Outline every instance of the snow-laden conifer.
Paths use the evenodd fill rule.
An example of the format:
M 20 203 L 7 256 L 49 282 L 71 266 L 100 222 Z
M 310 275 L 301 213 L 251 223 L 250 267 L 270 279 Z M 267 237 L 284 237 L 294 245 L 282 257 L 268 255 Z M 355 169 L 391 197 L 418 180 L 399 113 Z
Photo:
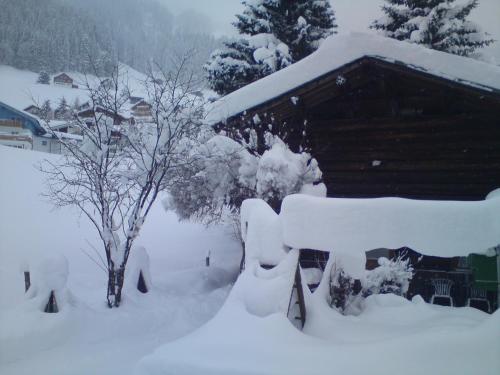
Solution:
M 380 31 L 386 36 L 400 40 L 405 40 L 426 46 L 433 49 L 464 56 L 470 55 L 478 49 L 493 43 L 492 39 L 475 23 L 467 19 L 471 11 L 478 6 L 480 0 L 386 0 L 386 4 L 381 8 L 386 15 L 380 19 L 374 21 L 371 27 Z
M 287 1 L 283 0 L 258 0 L 254 1 L 243 1 L 244 10 L 233 24 L 239 32 L 240 36 L 225 42 L 223 48 L 214 52 L 205 66 L 206 75 L 210 87 L 219 94 L 225 95 L 245 85 L 283 68 L 305 57 L 317 49 L 324 38 L 335 33 L 336 26 L 334 12 L 328 1 L 308 0 Z

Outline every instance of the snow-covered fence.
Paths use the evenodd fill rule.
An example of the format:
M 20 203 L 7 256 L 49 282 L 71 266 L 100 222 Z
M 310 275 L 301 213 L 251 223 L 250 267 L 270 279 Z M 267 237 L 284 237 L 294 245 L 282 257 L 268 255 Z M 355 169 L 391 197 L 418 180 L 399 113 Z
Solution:
M 333 268 L 333 262 L 352 278 L 363 280 L 365 275 L 366 251 L 376 248 L 400 248 L 405 246 L 417 249 L 424 255 L 445 257 L 464 256 L 473 253 L 481 253 L 500 244 L 500 201 L 499 197 L 473 202 L 412 200 L 399 198 L 355 199 L 321 198 L 298 194 L 287 196 L 283 202 L 279 216 L 263 200 L 253 199 L 244 201 L 241 210 L 241 225 L 242 237 L 245 243 L 246 260 L 254 266 L 257 261 L 260 265 L 278 265 L 286 256 L 288 249 L 312 249 L 330 252 L 330 259 L 327 265 L 327 269 Z M 325 291 L 325 286 L 317 288 L 322 295 Z M 323 285 L 328 275 L 324 275 L 321 282 Z
M 294 248 L 309 248 L 327 251 L 333 250 L 337 252 L 355 255 L 363 254 L 368 250 L 376 248 L 400 248 L 404 246 L 419 250 L 422 254 L 442 257 L 465 256 L 473 252 L 483 252 L 500 244 L 500 199 L 494 198 L 481 201 L 428 201 L 397 198 L 357 199 L 327 198 L 319 198 L 302 195 L 290 195 L 284 199 L 280 215 L 283 233 L 283 243 Z

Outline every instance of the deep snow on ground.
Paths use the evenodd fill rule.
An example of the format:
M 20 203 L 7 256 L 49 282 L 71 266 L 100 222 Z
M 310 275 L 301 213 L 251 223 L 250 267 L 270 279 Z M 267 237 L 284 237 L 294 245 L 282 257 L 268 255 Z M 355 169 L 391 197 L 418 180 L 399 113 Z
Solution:
M 87 240 L 97 246 L 96 235 L 86 219 L 70 208 L 56 210 L 39 195 L 43 189 L 43 176 L 34 166 L 41 160 L 58 156 L 0 146 L 0 274 L 0 375 L 37 373 L 50 375 L 93 374 L 127 374 L 140 358 L 162 344 L 190 332 L 210 319 L 222 305 L 236 276 L 241 252 L 228 231 L 221 227 L 206 228 L 198 224 L 179 222 L 174 214 L 165 212 L 160 202 L 156 203 L 136 243 L 145 247 L 150 255 L 153 289 L 149 295 L 143 295 L 129 291 L 121 308 L 111 311 L 105 305 L 105 274 L 84 254 L 83 250 L 97 258 Z M 45 254 L 61 253 L 67 257 L 69 265 L 68 289 L 74 298 L 65 304 L 59 314 L 44 314 L 24 297 L 24 278 L 18 267 L 27 260 L 32 265 Z M 211 268 L 205 268 L 205 254 L 211 250 Z
M 78 219 L 77 211 L 67 208 L 55 211 L 39 195 L 43 188 L 43 176 L 33 166 L 40 160 L 59 156 L 0 147 L 0 224 L 0 374 L 101 375 L 195 375 L 257 375 L 402 374 L 497 375 L 500 371 L 500 312 L 490 315 L 471 308 L 453 308 L 429 305 L 417 296 L 412 302 L 393 295 L 372 296 L 365 300 L 363 310 L 358 316 L 342 316 L 327 305 L 325 282 L 312 295 L 306 291 L 307 319 L 303 332 L 298 331 L 285 316 L 297 258 L 297 251 L 289 252 L 275 269 L 263 270 L 255 259 L 249 259 L 245 270 L 233 287 L 240 256 L 238 246 L 224 228 L 207 228 L 191 223 L 179 223 L 173 214 L 167 214 L 158 202 L 145 224 L 137 243 L 147 249 L 151 263 L 152 291 L 146 295 L 138 294 L 129 284 L 122 307 L 111 311 L 105 305 L 105 275 L 81 250 L 94 254 L 86 239 L 95 243 L 95 235 L 85 218 Z M 23 278 L 19 266 L 27 261 L 33 266 L 45 253 L 66 255 L 69 265 L 69 276 L 66 290 L 60 302 L 61 311 L 57 314 L 42 314 L 39 301 L 25 299 Z M 212 253 L 211 268 L 204 267 L 207 250 Z
M 263 270 L 256 266 L 248 266 L 236 283 L 221 311 L 202 328 L 178 340 L 167 343 L 139 362 L 136 371 L 137 375 L 259 375 L 263 374 L 284 375 L 323 375 L 338 374 L 361 375 L 415 375 L 428 374 L 451 375 L 497 375 L 500 371 L 500 310 L 491 316 L 473 308 L 452 308 L 426 304 L 419 295 L 411 301 L 392 294 L 370 296 L 364 302 L 364 310 L 357 316 L 342 316 L 328 306 L 320 288 L 312 295 L 306 293 L 307 319 L 303 332 L 296 330 L 282 312 L 282 299 L 265 298 L 261 296 L 278 296 L 286 291 L 284 280 L 294 272 L 293 262 L 285 258 L 282 269 Z M 197 353 L 194 359 L 188 353 Z M 291 252 L 286 258 L 295 256 Z

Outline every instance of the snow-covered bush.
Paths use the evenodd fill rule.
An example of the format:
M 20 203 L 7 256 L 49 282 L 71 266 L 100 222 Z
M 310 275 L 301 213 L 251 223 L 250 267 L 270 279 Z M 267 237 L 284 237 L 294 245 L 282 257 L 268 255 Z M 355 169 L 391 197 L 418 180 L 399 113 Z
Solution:
M 335 308 L 343 314 L 348 314 L 350 310 L 358 310 L 354 303 L 358 300 L 358 296 L 361 290 L 361 284 L 359 279 L 356 279 L 351 275 L 347 271 L 342 265 L 341 263 L 335 262 L 332 267 L 330 274 L 329 291 L 330 289 L 329 302 L 330 306 Z
M 367 272 L 364 286 L 363 287 L 363 294 L 366 296 L 373 294 L 381 294 L 392 293 L 401 296 L 405 295 L 408 290 L 410 280 L 412 279 L 413 273 L 413 269 L 410 263 L 410 258 L 404 259 L 404 256 L 398 256 L 397 258 L 390 260 L 384 257 L 379 258 L 378 261 L 379 266 L 374 269 Z
M 173 208 L 184 219 L 192 218 L 199 219 L 205 222 L 217 221 L 222 218 L 226 208 L 231 212 L 238 213 L 243 200 L 250 198 L 261 198 L 271 205 L 277 211 L 282 200 L 287 195 L 300 192 L 324 192 L 323 188 L 316 189 L 312 186 L 320 181 L 322 174 L 315 159 L 305 152 L 294 153 L 279 137 L 267 136 L 269 149 L 260 156 L 251 153 L 245 147 L 233 140 L 223 135 L 216 135 L 191 151 L 191 160 L 181 172 L 170 190 L 170 198 L 166 204 L 167 208 Z
M 310 191 L 312 189 L 303 189 L 304 186 L 309 186 L 321 180 L 322 174 L 317 162 L 310 154 L 305 152 L 297 153 L 292 152 L 288 146 L 278 137 L 274 137 L 274 141 L 269 150 L 265 151 L 259 160 L 256 175 L 256 186 L 257 196 L 263 199 L 270 204 L 273 208 L 277 209 L 282 199 L 286 196 L 293 193 Z

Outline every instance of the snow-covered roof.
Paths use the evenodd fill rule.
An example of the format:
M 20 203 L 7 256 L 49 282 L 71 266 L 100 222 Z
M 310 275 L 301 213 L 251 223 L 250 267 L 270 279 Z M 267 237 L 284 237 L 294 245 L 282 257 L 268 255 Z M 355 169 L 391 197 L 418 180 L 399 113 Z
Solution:
M 5 103 L 0 101 L 0 105 L 10 111 L 15 113 L 31 123 L 32 125 L 33 123 L 34 128 L 33 130 L 41 134 L 45 133 L 46 132 L 45 128 L 41 125 L 39 118 L 27 112 L 13 107 Z
M 402 64 L 409 68 L 489 92 L 500 92 L 500 66 L 490 64 L 469 58 L 429 49 L 422 46 L 371 34 L 357 33 L 350 33 L 341 35 L 334 35 L 325 40 L 317 51 L 300 61 L 288 67 L 248 85 L 218 100 L 208 107 L 207 122 L 213 125 L 289 92 L 294 89 L 336 70 L 347 64 L 364 57 L 376 58 L 388 62 Z

